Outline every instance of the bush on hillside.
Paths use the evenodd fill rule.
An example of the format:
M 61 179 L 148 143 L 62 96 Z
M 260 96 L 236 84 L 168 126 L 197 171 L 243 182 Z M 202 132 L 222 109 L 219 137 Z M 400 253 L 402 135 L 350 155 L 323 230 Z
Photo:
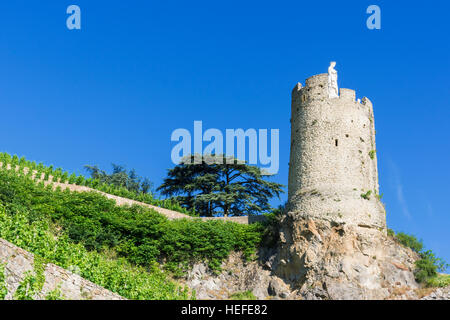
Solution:
M 418 282 L 426 284 L 428 286 L 445 286 L 450 280 L 438 274 L 438 271 L 443 271 L 448 265 L 443 259 L 436 257 L 434 253 L 430 250 L 424 250 L 422 241 L 417 239 L 415 236 L 406 234 L 402 232 L 395 234 L 390 228 L 387 233 L 396 239 L 403 245 L 410 248 L 419 254 L 420 259 L 415 262 L 416 270 L 414 271 L 415 277 Z

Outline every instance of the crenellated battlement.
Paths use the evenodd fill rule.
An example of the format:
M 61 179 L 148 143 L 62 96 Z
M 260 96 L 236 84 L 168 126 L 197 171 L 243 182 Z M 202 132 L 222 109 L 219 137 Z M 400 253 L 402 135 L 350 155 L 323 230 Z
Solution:
M 310 77 L 306 79 L 305 83 L 307 88 L 312 88 L 317 86 L 321 86 L 327 88 L 328 86 L 328 75 L 327 73 L 323 73 L 321 74 L 315 75 Z
M 300 82 L 295 85 L 292 91 L 292 99 L 294 100 L 299 99 L 301 104 L 307 101 L 316 100 L 337 99 L 335 98 L 330 98 L 328 88 L 328 73 L 324 73 L 316 75 L 310 77 L 305 80 L 305 87 Z M 351 101 L 356 103 L 356 91 L 351 89 L 344 88 L 340 88 L 339 93 L 338 99 L 347 102 Z

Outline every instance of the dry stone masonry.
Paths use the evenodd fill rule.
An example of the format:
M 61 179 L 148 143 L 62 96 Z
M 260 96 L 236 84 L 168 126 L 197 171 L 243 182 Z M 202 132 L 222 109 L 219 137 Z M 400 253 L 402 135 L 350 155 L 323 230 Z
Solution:
M 43 264 L 43 278 L 44 282 L 41 291 L 34 294 L 33 299 L 38 300 L 46 299 L 50 294 L 57 295 L 59 299 L 75 300 L 123 300 L 124 298 L 97 285 L 83 278 L 78 275 L 50 263 Z M 0 265 L 3 265 L 7 294 L 5 298 L 7 300 L 15 298 L 14 294 L 27 275 L 36 276 L 36 265 L 34 255 L 0 238 Z
M 291 148 L 289 175 L 289 209 L 302 215 L 340 223 L 352 224 L 370 227 L 386 228 L 385 211 L 377 196 L 379 192 L 378 181 L 374 121 L 372 105 L 368 98 L 363 98 L 361 104 L 355 100 L 355 91 L 348 89 L 340 89 L 340 96 L 329 99 L 328 74 L 320 74 L 307 79 L 305 88 L 299 82 L 292 91 Z

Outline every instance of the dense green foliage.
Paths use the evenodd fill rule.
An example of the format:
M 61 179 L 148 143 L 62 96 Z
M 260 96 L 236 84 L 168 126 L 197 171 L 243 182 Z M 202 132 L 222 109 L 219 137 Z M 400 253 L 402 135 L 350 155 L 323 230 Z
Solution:
M 257 300 L 257 299 L 253 293 L 249 290 L 248 291 L 242 292 L 238 292 L 231 295 L 230 298 L 233 300 Z
M 403 245 L 410 248 L 419 254 L 420 259 L 415 262 L 416 267 L 415 274 L 416 280 L 429 286 L 444 286 L 450 284 L 450 277 L 448 276 L 439 275 L 437 271 L 443 271 L 448 265 L 440 258 L 436 257 L 434 253 L 430 250 L 424 250 L 423 242 L 412 235 L 409 235 L 402 232 L 395 234 L 395 232 L 388 228 L 388 234 L 396 239 Z
M 33 300 L 33 298 L 36 294 L 40 293 L 42 289 L 45 282 L 45 278 L 44 274 L 45 268 L 45 261 L 39 256 L 35 254 L 33 264 L 34 264 L 33 273 L 26 271 L 24 280 L 20 283 L 18 287 L 14 293 L 14 300 Z
M 23 175 L 30 177 L 34 176 L 36 180 L 48 181 L 52 176 L 52 181 L 57 182 L 86 186 L 106 193 L 134 200 L 187 214 L 192 216 L 196 216 L 196 212 L 188 210 L 180 205 L 175 199 L 167 199 L 163 200 L 154 198 L 152 194 L 148 193 L 150 186 L 150 181 L 142 180 L 131 171 L 130 173 L 125 173 L 129 179 L 124 179 L 124 168 L 117 166 L 117 175 L 114 175 L 114 179 L 110 180 L 103 177 L 101 171 L 97 172 L 98 177 L 94 179 L 92 178 L 86 179 L 83 175 L 70 174 L 60 168 L 55 169 L 52 165 L 46 166 L 42 163 L 37 164 L 36 162 L 28 161 L 23 157 L 19 158 L 16 154 L 12 156 L 7 153 L 0 153 L 0 169 L 5 169 L 8 165 L 14 170 Z M 134 184 L 139 182 L 138 187 Z
M 113 170 L 111 174 L 99 169 L 98 166 L 85 165 L 85 169 L 90 173 L 92 179 L 97 180 L 101 183 L 115 186 L 119 188 L 125 188 L 129 191 L 139 194 L 141 193 L 148 194 L 153 185 L 149 179 L 141 177 L 137 175 L 135 170 L 131 169 L 128 173 L 124 166 L 112 164 Z
M 226 157 L 222 155 L 209 155 L 197 156 L 193 155 L 183 158 L 182 162 L 168 172 L 168 176 L 158 189 L 163 195 L 172 196 L 177 196 L 177 200 L 185 207 L 198 213 L 202 216 L 212 217 L 216 215 L 233 216 L 267 213 L 272 209 L 268 201 L 273 197 L 278 197 L 282 191 L 282 185 L 274 182 L 267 181 L 263 171 L 258 167 L 248 165 L 244 162 L 231 157 Z
M 41 257 L 39 265 L 35 265 L 35 273 L 28 273 L 15 293 L 15 299 L 31 299 L 42 287 L 43 282 L 41 268 L 43 259 L 67 269 L 76 269 L 81 276 L 99 285 L 130 299 L 185 299 L 189 297 L 187 289 L 181 288 L 171 281 L 160 271 L 156 265 L 146 268 L 134 266 L 124 259 L 110 259 L 95 251 L 88 251 L 81 243 L 77 244 L 73 243 L 66 234 L 61 232 L 56 238 L 51 225 L 46 219 L 38 218 L 30 211 L 17 205 L 6 205 L 0 204 L 0 237 L 9 241 L 22 248 L 35 254 L 35 258 Z M 49 299 L 56 299 L 55 292 L 48 296 Z M 0 293 L 3 293 L 2 288 L 0 280 Z
M 150 267 L 155 261 L 164 262 L 166 267 L 173 271 L 197 260 L 208 261 L 212 269 L 217 269 L 222 261 L 232 251 L 243 251 L 248 258 L 253 254 L 261 240 L 261 228 L 260 224 L 244 225 L 220 221 L 202 221 L 198 219 L 190 219 L 170 220 L 155 211 L 139 206 L 128 207 L 118 206 L 114 202 L 95 192 L 81 193 L 57 190 L 53 191 L 50 186 L 44 187 L 43 183 L 37 184 L 26 177 L 18 176 L 10 171 L 0 169 L 0 201 L 8 207 L 17 208 L 27 208 L 31 220 L 47 219 L 55 225 L 55 229 L 62 228 L 70 241 L 81 244 L 89 250 L 101 251 L 107 249 L 135 264 Z
M 396 235 L 397 240 L 402 244 L 407 247 L 411 248 L 415 252 L 419 253 L 421 252 L 423 248 L 423 244 L 421 240 L 418 240 L 415 236 L 406 234 L 402 232 L 398 232 Z
M 421 259 L 415 262 L 416 266 L 415 275 L 416 279 L 420 282 L 425 283 L 430 286 L 438 283 L 435 281 L 438 276 L 438 271 L 444 271 L 447 265 L 444 260 L 435 256 L 431 250 L 427 250 L 419 252 Z

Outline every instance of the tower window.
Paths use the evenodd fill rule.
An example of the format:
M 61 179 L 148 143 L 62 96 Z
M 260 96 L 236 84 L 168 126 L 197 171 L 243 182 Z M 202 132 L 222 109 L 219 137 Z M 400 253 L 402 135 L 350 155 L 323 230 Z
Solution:
M 335 145 L 337 148 L 338 144 L 338 139 L 336 139 L 335 141 Z

